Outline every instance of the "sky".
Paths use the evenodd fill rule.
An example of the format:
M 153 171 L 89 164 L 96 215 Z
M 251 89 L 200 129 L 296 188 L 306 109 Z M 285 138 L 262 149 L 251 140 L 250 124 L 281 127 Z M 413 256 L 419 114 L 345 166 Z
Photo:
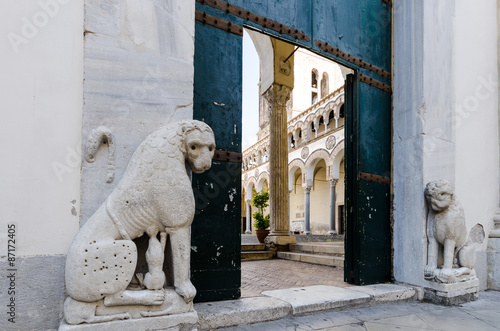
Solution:
M 242 149 L 244 150 L 257 142 L 257 133 L 259 129 L 258 119 L 259 115 L 259 89 L 258 85 L 259 81 L 259 59 L 258 54 L 249 35 L 244 30 L 243 43 L 243 72 L 242 119 Z

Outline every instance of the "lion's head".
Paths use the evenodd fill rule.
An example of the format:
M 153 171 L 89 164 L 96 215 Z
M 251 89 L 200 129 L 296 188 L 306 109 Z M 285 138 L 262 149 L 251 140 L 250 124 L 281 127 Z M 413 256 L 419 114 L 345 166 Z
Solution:
M 186 159 L 193 172 L 197 173 L 201 173 L 207 170 L 211 167 L 215 149 L 215 138 L 212 130 L 208 125 L 203 122 L 194 120 L 184 123 L 180 127 L 180 132 L 184 137 L 184 146 L 186 153 Z
M 453 189 L 451 185 L 448 181 L 444 180 L 436 180 L 428 183 L 424 191 L 426 199 L 431 209 L 437 212 L 441 212 L 447 209 L 453 202 Z

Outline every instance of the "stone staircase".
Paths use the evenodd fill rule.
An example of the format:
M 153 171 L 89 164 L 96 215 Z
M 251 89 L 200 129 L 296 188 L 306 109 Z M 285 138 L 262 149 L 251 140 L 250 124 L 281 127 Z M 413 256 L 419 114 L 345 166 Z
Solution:
M 277 252 L 277 256 L 278 258 L 309 263 L 322 265 L 340 268 L 344 267 L 344 242 L 330 242 L 326 243 L 308 243 L 290 244 L 290 252 Z
M 241 261 L 245 261 L 264 260 L 271 259 L 273 255 L 271 251 L 266 251 L 265 248 L 265 244 L 242 244 L 241 247 Z

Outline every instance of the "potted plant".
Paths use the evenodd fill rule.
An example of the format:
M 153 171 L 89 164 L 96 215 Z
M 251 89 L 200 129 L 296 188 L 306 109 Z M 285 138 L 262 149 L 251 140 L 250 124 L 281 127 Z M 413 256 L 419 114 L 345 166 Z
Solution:
M 269 233 L 270 219 L 270 215 L 268 214 L 264 217 L 264 208 L 268 207 L 269 195 L 269 191 L 267 190 L 260 192 L 253 190 L 252 197 L 252 205 L 259 209 L 253 214 L 254 220 L 254 226 L 257 237 L 260 243 L 264 243 L 264 239 L 266 238 Z

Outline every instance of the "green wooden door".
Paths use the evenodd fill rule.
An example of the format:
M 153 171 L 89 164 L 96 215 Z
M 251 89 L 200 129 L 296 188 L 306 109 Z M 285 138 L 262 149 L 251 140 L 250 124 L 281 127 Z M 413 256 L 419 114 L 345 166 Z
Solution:
M 389 281 L 391 276 L 390 196 L 389 192 L 391 149 L 391 104 L 390 81 L 391 57 L 391 8 L 385 0 L 231 0 L 227 2 L 216 0 L 196 0 L 195 51 L 194 117 L 211 125 L 214 130 L 218 149 L 241 153 L 241 37 L 237 33 L 245 26 L 303 47 L 336 61 L 354 70 L 354 74 L 348 76 L 346 108 L 346 251 L 345 280 L 358 285 Z M 240 241 L 241 171 L 240 164 L 216 161 L 209 174 L 195 175 L 193 181 L 198 211 L 192 229 L 192 279 L 198 291 L 197 301 L 231 299 L 239 296 L 240 276 Z
M 236 298 L 240 297 L 241 262 L 241 240 L 240 229 L 241 207 L 241 163 L 221 161 L 213 161 L 212 169 L 202 174 L 193 174 L 193 186 L 196 204 L 196 215 L 192 226 L 191 275 L 192 281 L 197 289 L 196 302 Z M 195 49 L 194 106 L 194 118 L 205 122 L 213 129 L 216 139 L 216 149 L 226 151 L 241 153 L 241 111 L 242 89 L 242 37 L 196 21 L 195 30 Z

